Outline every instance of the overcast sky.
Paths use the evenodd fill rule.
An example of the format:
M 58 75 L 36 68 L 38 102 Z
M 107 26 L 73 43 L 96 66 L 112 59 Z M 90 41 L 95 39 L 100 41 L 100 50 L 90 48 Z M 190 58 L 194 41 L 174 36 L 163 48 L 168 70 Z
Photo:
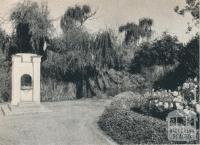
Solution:
M 87 21 L 85 25 L 89 32 L 96 32 L 107 28 L 111 28 L 117 30 L 119 26 L 128 22 L 133 22 L 138 23 L 138 19 L 142 17 L 149 17 L 154 20 L 154 24 L 153 28 L 156 32 L 158 36 L 160 34 L 164 31 L 168 31 L 171 35 L 177 35 L 180 41 L 185 42 L 190 39 L 192 34 L 186 34 L 187 22 L 191 22 L 191 16 L 187 15 L 183 17 L 176 14 L 173 10 L 176 5 L 184 6 L 186 0 L 47 0 L 50 12 L 51 18 L 57 18 L 63 15 L 65 11 L 69 6 L 73 6 L 76 4 L 80 5 L 84 4 L 88 4 L 91 6 L 92 10 L 97 11 L 96 15 L 92 19 Z M 17 4 L 16 3 L 24 0 L 0 0 L 0 16 L 8 19 L 13 7 Z M 8 33 L 12 27 L 8 22 L 2 26 L 6 29 Z M 58 33 L 61 32 L 59 22 L 59 20 L 54 23 Z M 42 0 L 35 0 L 40 1 Z

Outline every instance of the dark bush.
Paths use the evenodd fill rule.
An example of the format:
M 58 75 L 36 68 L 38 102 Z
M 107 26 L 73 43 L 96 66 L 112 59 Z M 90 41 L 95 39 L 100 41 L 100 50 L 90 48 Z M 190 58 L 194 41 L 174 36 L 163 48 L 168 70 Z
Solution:
M 167 126 L 166 122 L 154 118 L 149 116 L 145 116 L 141 114 L 139 114 L 129 110 L 112 108 L 107 108 L 104 112 L 100 119 L 98 123 L 101 129 L 107 133 L 111 138 L 120 144 L 128 144 L 132 143 L 135 144 L 139 144 L 146 143 L 144 144 L 153 143 L 164 143 L 170 143 L 167 138 L 167 132 L 166 128 Z
M 125 92 L 119 94 L 115 96 L 110 106 L 106 108 L 104 112 L 100 118 L 98 123 L 101 129 L 107 133 L 111 138 L 121 144 L 128 144 L 132 143 L 135 144 L 146 143 L 144 144 L 153 143 L 170 143 L 167 138 L 167 133 L 166 126 L 167 128 L 167 123 L 159 118 L 160 117 L 157 118 L 151 117 L 157 114 L 152 114 L 150 114 L 158 108 L 153 108 L 153 104 L 149 109 L 149 101 L 152 97 L 148 95 L 142 95 L 138 93 L 129 92 Z M 157 113 L 162 113 L 166 110 L 163 111 L 159 109 Z M 161 101 L 165 101 L 162 98 Z
M 152 66 L 157 65 L 165 66 L 175 64 L 178 60 L 178 56 L 179 52 L 182 48 L 182 44 L 178 42 L 178 39 L 166 33 L 164 33 L 161 38 L 162 39 L 157 39 L 155 40 L 151 43 L 145 43 L 141 44 L 140 49 L 137 51 L 136 52 L 134 57 L 130 66 L 130 72 L 136 73 L 140 73 L 142 69 L 142 68 L 146 67 L 148 68 Z
M 196 35 L 195 37 L 191 39 L 188 43 L 180 52 L 178 56 L 179 65 L 173 70 L 167 73 L 162 77 L 154 83 L 154 88 L 159 88 L 175 90 L 178 86 L 180 86 L 189 78 L 194 78 L 199 76 L 199 35 Z

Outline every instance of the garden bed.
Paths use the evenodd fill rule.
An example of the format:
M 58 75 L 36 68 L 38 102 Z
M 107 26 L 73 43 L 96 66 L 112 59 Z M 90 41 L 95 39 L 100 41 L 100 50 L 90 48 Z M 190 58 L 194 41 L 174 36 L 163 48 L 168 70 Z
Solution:
M 163 144 L 170 143 L 170 141 L 168 141 L 167 135 L 167 131 L 166 126 L 167 128 L 167 123 L 164 121 L 149 116 L 145 116 L 141 114 L 129 110 L 123 109 L 118 109 L 114 108 L 114 109 L 110 108 L 110 109 L 107 108 L 104 112 L 100 119 L 98 123 L 101 129 L 114 140 L 118 143 L 121 144 L 132 144 L 130 143 L 137 144 L 144 144 L 142 143 L 149 144 L 147 143 Z

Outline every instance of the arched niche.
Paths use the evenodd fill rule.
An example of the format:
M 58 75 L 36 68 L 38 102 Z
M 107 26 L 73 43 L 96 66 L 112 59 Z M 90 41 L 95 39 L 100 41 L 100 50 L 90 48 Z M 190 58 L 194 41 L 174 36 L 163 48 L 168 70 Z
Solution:
M 28 90 L 32 89 L 32 79 L 31 75 L 27 74 L 23 74 L 21 77 L 21 90 Z

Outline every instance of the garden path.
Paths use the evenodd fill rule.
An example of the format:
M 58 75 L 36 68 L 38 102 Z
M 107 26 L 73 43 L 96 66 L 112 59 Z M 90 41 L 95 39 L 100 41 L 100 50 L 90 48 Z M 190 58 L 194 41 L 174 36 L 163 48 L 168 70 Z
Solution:
M 49 111 L 39 111 L 22 114 L 19 110 L 17 114 L 13 113 L 7 116 L 0 116 L 0 145 L 62 145 L 115 145 L 115 143 L 98 128 L 97 122 L 99 117 L 103 112 L 106 106 L 110 104 L 110 100 L 104 99 L 81 99 L 83 100 L 68 101 L 62 102 L 46 103 L 42 103 L 43 109 L 45 108 Z M 30 109 L 34 111 L 34 108 Z M 14 108 L 12 111 L 14 112 Z

